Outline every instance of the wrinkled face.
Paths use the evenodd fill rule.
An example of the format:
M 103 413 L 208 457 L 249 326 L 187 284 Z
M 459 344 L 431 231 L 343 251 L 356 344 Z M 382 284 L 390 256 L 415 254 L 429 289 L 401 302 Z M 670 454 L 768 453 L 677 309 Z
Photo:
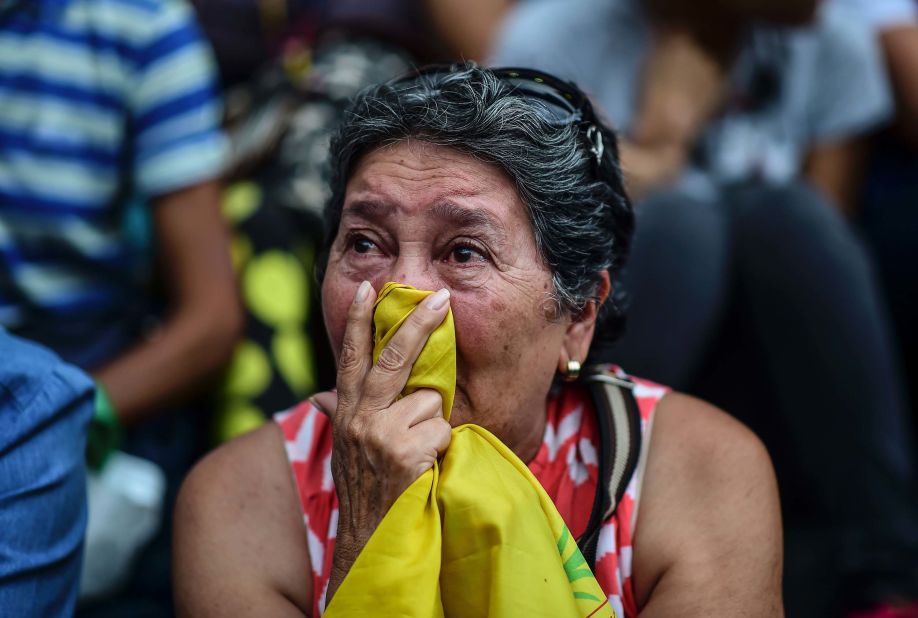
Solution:
M 324 317 L 333 347 L 337 355 L 344 335 L 347 310 L 361 281 L 369 280 L 377 291 L 388 281 L 402 282 L 424 290 L 450 289 L 457 339 L 457 388 L 451 424 L 477 423 L 492 431 L 523 458 L 543 438 L 546 399 L 565 341 L 570 319 L 557 316 L 550 299 L 552 275 L 538 253 L 526 209 L 510 178 L 500 169 L 455 150 L 413 140 L 378 149 L 362 157 L 348 181 L 340 226 L 332 247 L 322 291 Z

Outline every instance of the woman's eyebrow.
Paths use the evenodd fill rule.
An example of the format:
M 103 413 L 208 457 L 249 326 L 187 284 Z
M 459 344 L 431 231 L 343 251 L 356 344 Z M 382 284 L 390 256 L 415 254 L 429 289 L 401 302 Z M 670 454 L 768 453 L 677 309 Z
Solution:
M 345 205 L 341 216 L 355 216 L 367 220 L 376 222 L 387 218 L 394 212 L 395 208 L 393 204 L 381 201 L 373 200 L 356 200 Z
M 462 206 L 450 201 L 442 201 L 433 205 L 429 212 L 431 217 L 449 222 L 453 226 L 459 228 L 473 228 L 497 237 L 498 240 L 506 240 L 506 231 L 500 221 L 486 210 L 479 208 L 471 208 Z

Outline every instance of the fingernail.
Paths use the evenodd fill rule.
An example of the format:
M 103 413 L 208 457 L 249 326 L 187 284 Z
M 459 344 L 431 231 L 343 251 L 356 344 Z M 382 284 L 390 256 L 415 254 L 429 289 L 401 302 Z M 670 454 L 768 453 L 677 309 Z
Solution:
M 426 301 L 426 306 L 432 310 L 438 310 L 446 303 L 450 296 L 449 289 L 443 288 L 430 296 Z
M 354 304 L 360 304 L 364 302 L 367 298 L 370 292 L 371 284 L 367 281 L 363 281 L 358 288 L 354 300 Z

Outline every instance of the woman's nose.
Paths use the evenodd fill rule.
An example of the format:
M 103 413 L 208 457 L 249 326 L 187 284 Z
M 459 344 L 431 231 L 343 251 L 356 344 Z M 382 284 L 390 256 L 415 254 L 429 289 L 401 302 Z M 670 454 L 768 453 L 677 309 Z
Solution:
M 388 274 L 389 278 L 381 282 L 381 284 L 392 281 L 409 285 L 417 289 L 435 291 L 445 286 L 429 259 L 424 259 L 419 256 L 400 257 L 394 263 L 392 268 Z

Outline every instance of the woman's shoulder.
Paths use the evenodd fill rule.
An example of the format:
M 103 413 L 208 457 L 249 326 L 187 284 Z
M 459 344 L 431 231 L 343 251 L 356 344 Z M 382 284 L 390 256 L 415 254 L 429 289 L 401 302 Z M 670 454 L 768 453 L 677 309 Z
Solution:
M 634 554 L 635 587 L 639 606 L 644 606 L 651 592 L 665 579 L 683 582 L 675 589 L 696 590 L 696 601 L 734 598 L 738 609 L 769 606 L 780 598 L 781 544 L 780 512 L 776 484 L 769 456 L 758 438 L 742 424 L 712 405 L 684 394 L 669 391 L 658 403 L 654 416 L 654 426 L 643 489 Z
M 285 453 L 285 435 L 279 424 L 269 422 L 259 428 L 238 437 L 218 447 L 209 453 L 195 465 L 183 483 L 181 497 L 194 504 L 212 499 L 215 495 L 227 499 L 245 497 L 237 495 L 241 487 L 250 483 L 257 486 L 252 488 L 259 492 L 258 498 L 270 498 L 262 493 L 270 489 L 256 483 L 288 469 L 287 459 Z
M 250 604 L 255 594 L 263 606 L 308 612 L 312 601 L 309 557 L 297 492 L 286 453 L 284 431 L 281 423 L 267 423 L 262 427 L 222 445 L 202 459 L 191 471 L 182 486 L 175 509 L 174 560 L 177 605 L 188 615 L 210 611 L 214 607 L 224 607 L 228 616 Z
M 233 501 L 248 502 L 254 500 L 271 502 L 287 498 L 290 489 L 296 489 L 289 483 L 281 482 L 291 480 L 290 459 L 297 456 L 296 447 L 305 448 L 304 443 L 311 443 L 313 428 L 325 422 L 325 418 L 310 402 L 304 402 L 290 410 L 276 414 L 273 421 L 223 444 L 209 453 L 195 465 L 183 483 L 180 498 L 190 505 L 209 505 L 215 501 Z
M 656 406 L 653 435 L 654 444 L 648 465 L 657 469 L 648 469 L 648 475 L 654 472 L 661 476 L 679 475 L 696 491 L 703 495 L 714 494 L 722 495 L 740 487 L 736 484 L 757 481 L 774 483 L 774 475 L 770 458 L 763 444 L 753 432 L 740 422 L 722 410 L 700 399 L 678 392 L 667 392 Z
M 736 457 L 754 466 L 766 463 L 770 466 L 770 461 L 762 443 L 753 432 L 740 422 L 719 408 L 698 398 L 679 392 L 668 390 L 661 395 L 656 408 L 656 427 L 654 431 L 655 439 L 662 440 L 660 433 L 666 438 L 667 443 L 674 442 L 682 447 L 671 452 L 667 451 L 663 454 L 675 457 L 685 457 L 691 460 L 697 459 L 700 465 L 718 465 L 722 463 L 732 463 Z

